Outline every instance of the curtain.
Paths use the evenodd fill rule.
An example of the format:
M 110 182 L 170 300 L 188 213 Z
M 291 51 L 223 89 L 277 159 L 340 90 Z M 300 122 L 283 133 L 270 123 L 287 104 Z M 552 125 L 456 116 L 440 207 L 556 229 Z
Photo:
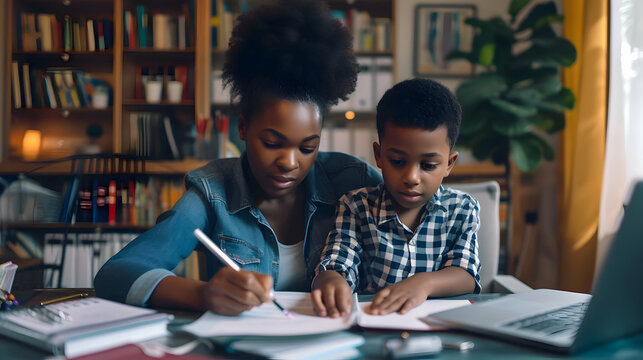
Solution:
M 610 69 L 609 102 L 605 165 L 604 170 L 598 233 L 597 271 L 600 267 L 613 237 L 618 228 L 623 212 L 623 206 L 629 199 L 629 191 L 635 178 L 643 179 L 643 143 L 640 139 L 643 134 L 643 81 L 643 24 L 633 20 L 643 18 L 643 2 L 639 0 L 612 0 L 610 6 Z
M 567 114 L 565 129 L 560 137 L 559 166 L 559 258 L 558 287 L 565 290 L 587 292 L 591 290 L 596 253 L 598 221 L 604 159 L 607 85 L 607 53 L 608 15 L 607 0 L 565 0 L 563 6 L 564 20 L 564 36 L 576 46 L 578 53 L 577 62 L 571 67 L 564 70 L 563 79 L 565 86 L 571 89 L 576 96 L 576 107 Z

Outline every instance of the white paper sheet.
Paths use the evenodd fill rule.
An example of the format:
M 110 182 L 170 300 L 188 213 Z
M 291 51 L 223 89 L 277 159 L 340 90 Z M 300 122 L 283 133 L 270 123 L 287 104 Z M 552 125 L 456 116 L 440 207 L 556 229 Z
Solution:
M 359 304 L 361 311 L 358 317 L 358 324 L 363 328 L 394 329 L 420 331 L 424 331 L 431 330 L 431 326 L 420 320 L 430 314 L 455 308 L 472 304 L 467 300 L 427 300 L 422 304 L 403 315 L 396 313 L 392 313 L 385 315 L 371 315 L 367 314 L 363 311 L 371 302 L 360 302 Z
M 182 329 L 199 337 L 243 335 L 276 336 L 309 335 L 333 332 L 350 328 L 357 321 L 360 326 L 372 328 L 414 330 L 430 330 L 430 326 L 418 319 L 428 314 L 470 304 L 468 300 L 428 300 L 423 304 L 404 315 L 392 314 L 378 316 L 368 315 L 360 311 L 348 317 L 331 319 L 316 316 L 309 293 L 295 292 L 276 292 L 276 300 L 293 314 L 293 319 L 289 319 L 271 303 L 266 303 L 242 314 L 237 316 L 225 316 L 207 312 L 197 320 L 183 327 Z M 361 310 L 370 303 L 359 303 Z

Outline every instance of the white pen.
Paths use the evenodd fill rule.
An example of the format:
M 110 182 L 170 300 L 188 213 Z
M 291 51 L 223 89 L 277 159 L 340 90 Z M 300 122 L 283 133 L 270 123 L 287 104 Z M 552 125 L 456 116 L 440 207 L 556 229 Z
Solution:
M 197 228 L 193 233 L 204 246 L 209 250 L 220 260 L 225 264 L 230 267 L 236 271 L 240 271 L 241 269 L 237 263 L 233 260 L 212 241 L 207 235 Z M 278 303 L 273 296 L 273 303 L 287 318 L 292 319 L 293 315 L 285 308 Z M 271 296 L 273 293 L 271 289 Z

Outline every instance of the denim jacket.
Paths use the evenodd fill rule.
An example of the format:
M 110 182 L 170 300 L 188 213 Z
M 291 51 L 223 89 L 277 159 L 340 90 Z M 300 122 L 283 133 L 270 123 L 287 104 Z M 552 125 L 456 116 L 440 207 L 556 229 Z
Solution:
M 276 236 L 266 219 L 254 204 L 249 183 L 250 172 L 246 157 L 239 158 L 215 160 L 203 167 L 186 174 L 186 192 L 170 210 L 160 215 L 155 226 L 139 236 L 108 261 L 97 274 L 94 285 L 98 296 L 143 307 L 162 278 L 175 275 L 172 271 L 182 259 L 186 258 L 199 246 L 197 238 L 192 234 L 195 228 L 201 229 L 244 270 L 270 274 L 277 282 L 279 267 L 279 252 Z M 306 189 L 304 255 L 307 280 L 311 281 L 328 233 L 334 226 L 337 199 L 350 190 L 368 186 L 375 186 L 382 181 L 381 175 L 374 169 L 358 159 L 345 154 L 320 152 L 313 166 L 302 184 Z M 204 251 L 206 255 L 207 277 L 211 277 L 224 265 L 208 251 Z

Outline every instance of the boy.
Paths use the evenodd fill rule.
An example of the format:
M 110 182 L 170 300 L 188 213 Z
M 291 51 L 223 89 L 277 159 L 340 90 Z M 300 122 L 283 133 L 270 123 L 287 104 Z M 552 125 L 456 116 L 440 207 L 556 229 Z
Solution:
M 387 91 L 378 104 L 376 117 L 379 143 L 372 144 L 377 165 L 382 171 L 384 182 L 377 187 L 354 190 L 343 196 L 338 202 L 336 228 L 329 233 L 313 283 L 312 299 L 318 315 L 334 317 L 350 313 L 353 291 L 377 292 L 367 312 L 377 315 L 398 311 L 403 314 L 431 297 L 451 296 L 480 291 L 477 234 L 479 226 L 479 207 L 477 201 L 467 194 L 440 186 L 443 178 L 449 175 L 458 156 L 458 152 L 451 152 L 458 135 L 461 119 L 461 108 L 454 95 L 443 85 L 429 79 L 413 79 L 399 83 Z

